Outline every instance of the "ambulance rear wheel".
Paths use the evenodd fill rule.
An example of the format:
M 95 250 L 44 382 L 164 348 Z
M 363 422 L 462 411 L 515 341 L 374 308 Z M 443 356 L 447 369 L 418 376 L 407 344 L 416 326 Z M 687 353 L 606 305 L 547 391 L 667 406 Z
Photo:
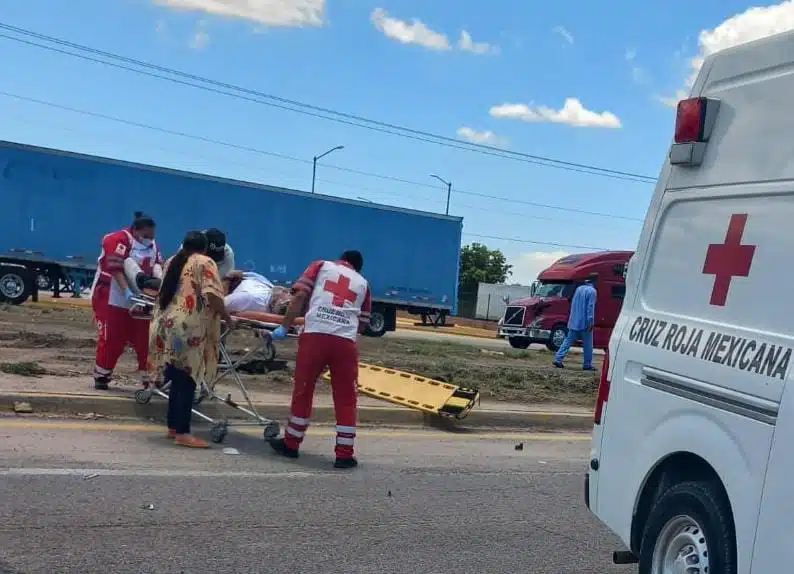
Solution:
M 688 481 L 672 485 L 656 499 L 647 519 L 642 539 L 639 560 L 639 574 L 671 574 L 679 572 L 690 572 L 694 574 L 737 574 L 735 530 L 728 501 L 719 485 L 705 481 Z
M 546 345 L 549 350 L 553 352 L 558 351 L 567 336 L 567 326 L 564 324 L 557 324 L 552 328 L 549 341 Z

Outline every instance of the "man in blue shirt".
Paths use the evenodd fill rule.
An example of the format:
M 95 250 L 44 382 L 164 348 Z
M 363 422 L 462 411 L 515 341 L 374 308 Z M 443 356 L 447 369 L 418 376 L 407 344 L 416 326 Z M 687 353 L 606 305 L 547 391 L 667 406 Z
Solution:
M 577 288 L 572 299 L 568 325 L 568 330 L 566 338 L 560 347 L 553 362 L 554 366 L 558 368 L 564 368 L 563 362 L 572 345 L 578 340 L 582 339 L 584 359 L 583 366 L 584 371 L 592 371 L 596 369 L 592 366 L 593 346 L 593 332 L 595 316 L 596 291 L 595 286 L 598 275 L 594 273 L 588 277 L 584 283 Z

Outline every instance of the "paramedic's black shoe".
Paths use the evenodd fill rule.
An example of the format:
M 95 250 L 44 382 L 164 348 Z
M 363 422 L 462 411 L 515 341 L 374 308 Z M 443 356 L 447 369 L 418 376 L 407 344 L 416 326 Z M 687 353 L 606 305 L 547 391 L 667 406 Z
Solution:
M 296 459 L 299 455 L 299 451 L 291 448 L 287 446 L 283 438 L 277 438 L 269 441 L 271 448 L 278 454 L 287 458 Z
M 109 390 L 109 385 L 110 379 L 107 377 L 96 377 L 94 380 L 95 390 Z
M 334 468 L 341 469 L 350 469 L 358 467 L 358 462 L 356 458 L 343 459 L 337 458 L 334 464 Z
M 595 372 L 597 370 L 595 367 L 591 366 L 587 367 L 583 367 L 583 371 Z
M 560 369 L 564 368 L 564 366 L 562 362 L 558 361 L 554 361 L 553 364 L 556 368 L 560 368 Z

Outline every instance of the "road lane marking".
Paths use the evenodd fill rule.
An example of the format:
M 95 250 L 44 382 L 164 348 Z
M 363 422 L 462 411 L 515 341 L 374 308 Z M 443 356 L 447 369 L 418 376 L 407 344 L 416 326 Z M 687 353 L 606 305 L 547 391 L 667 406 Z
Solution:
M 0 470 L 0 476 L 34 477 L 39 476 L 75 476 L 89 479 L 103 476 L 136 478 L 143 477 L 156 478 L 160 477 L 167 478 L 177 477 L 186 478 L 310 478 L 324 476 L 340 476 L 331 474 L 318 472 L 294 471 L 210 471 L 179 469 L 169 470 L 165 469 L 101 469 L 79 468 L 9 468 Z
M 589 434 L 575 434 L 504 432 L 457 432 L 410 430 L 388 428 L 380 429 L 363 428 L 359 430 L 359 438 L 392 438 L 448 440 L 503 440 L 526 441 L 560 441 L 579 442 L 592 440 Z M 164 427 L 156 425 L 139 423 L 72 421 L 67 420 L 57 421 L 48 421 L 24 419 L 0 419 L 0 429 L 51 430 L 93 431 L 112 432 L 163 433 Z M 262 436 L 261 427 L 236 427 L 230 425 L 229 430 L 250 436 Z M 309 431 L 312 436 L 323 437 L 336 436 L 333 427 L 315 426 Z

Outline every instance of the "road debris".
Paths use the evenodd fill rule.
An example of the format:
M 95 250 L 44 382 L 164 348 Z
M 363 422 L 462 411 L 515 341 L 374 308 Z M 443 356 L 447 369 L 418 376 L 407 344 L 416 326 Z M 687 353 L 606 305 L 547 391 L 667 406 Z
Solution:
M 13 408 L 15 413 L 20 414 L 30 414 L 34 412 L 32 406 L 28 402 L 14 402 Z

